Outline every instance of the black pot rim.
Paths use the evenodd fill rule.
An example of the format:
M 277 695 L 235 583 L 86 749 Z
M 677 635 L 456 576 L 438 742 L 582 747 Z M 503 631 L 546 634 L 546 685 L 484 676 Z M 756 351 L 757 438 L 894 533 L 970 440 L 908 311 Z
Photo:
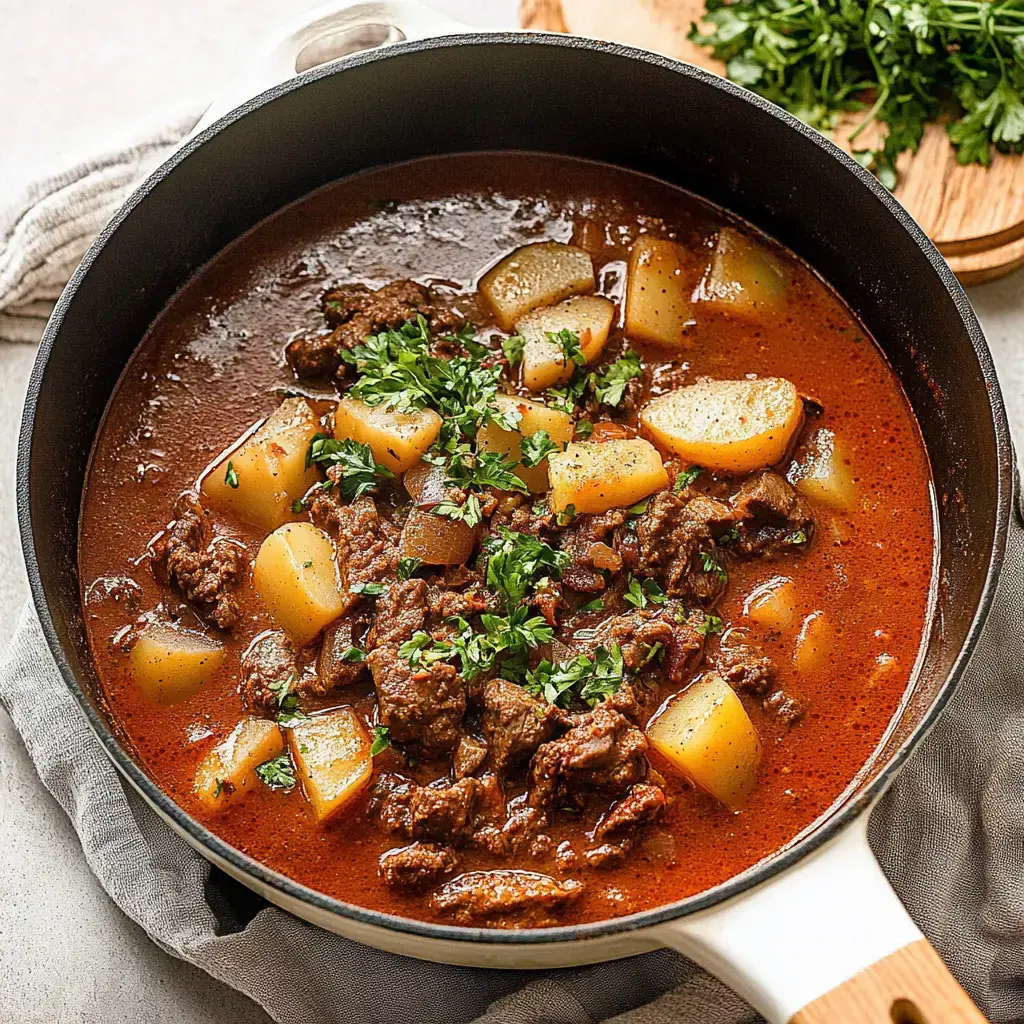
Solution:
M 1002 394 L 984 334 L 965 293 L 932 242 L 886 188 L 831 141 L 770 102 L 736 84 L 678 60 L 620 44 L 542 32 L 474 32 L 392 44 L 311 69 L 252 98 L 185 143 L 130 196 L 92 244 L 58 300 L 45 331 L 29 381 L 19 440 L 16 488 L 20 534 L 32 598 L 49 648 L 67 685 L 111 761 L 134 788 L 199 849 L 212 854 L 266 890 L 273 890 L 322 912 L 363 924 L 427 939 L 521 947 L 591 939 L 648 929 L 715 905 L 774 877 L 830 840 L 873 804 L 940 716 L 969 662 L 992 604 L 1005 549 L 1013 495 L 1013 455 Z M 814 143 L 840 164 L 884 206 L 914 241 L 949 293 L 968 333 L 990 397 L 998 468 L 995 536 L 981 598 L 962 648 L 931 705 L 913 731 L 871 782 L 790 847 L 714 888 L 661 907 L 593 923 L 517 931 L 444 925 L 386 914 L 336 900 L 272 870 L 221 840 L 178 806 L 132 760 L 87 697 L 65 655 L 50 614 L 37 561 L 30 513 L 29 466 L 35 410 L 44 381 L 48 358 L 57 341 L 65 313 L 80 284 L 108 240 L 138 204 L 184 160 L 225 127 L 245 118 L 249 112 L 308 84 L 354 67 L 407 53 L 450 47 L 492 45 L 542 46 L 599 51 L 680 74 L 732 95 Z

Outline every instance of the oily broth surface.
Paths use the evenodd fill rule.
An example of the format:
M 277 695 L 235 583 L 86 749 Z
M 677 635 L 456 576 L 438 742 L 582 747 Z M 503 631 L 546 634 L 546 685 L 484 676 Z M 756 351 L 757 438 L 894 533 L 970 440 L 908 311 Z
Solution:
M 640 229 L 669 230 L 702 261 L 708 240 L 725 215 L 682 191 L 632 173 L 571 160 L 527 154 L 486 154 L 426 160 L 369 173 L 331 186 L 258 226 L 194 277 L 155 323 L 123 376 L 98 438 L 83 505 L 80 557 L 89 639 L 109 706 L 147 773 L 177 802 L 232 845 L 300 882 L 352 903 L 413 917 L 430 917 L 425 901 L 388 892 L 377 877 L 377 857 L 397 841 L 378 832 L 360 802 L 338 822 L 319 828 L 301 794 L 258 789 L 217 816 L 202 810 L 190 791 L 197 761 L 234 726 L 243 711 L 236 691 L 238 662 L 253 636 L 272 625 L 248 587 L 238 590 L 243 615 L 227 642 L 225 665 L 198 694 L 174 706 L 155 706 L 134 687 L 109 639 L 133 618 L 91 581 L 119 576 L 138 578 L 142 611 L 170 599 L 139 558 L 170 517 L 175 497 L 280 398 L 275 389 L 294 384 L 281 352 L 295 331 L 320 325 L 319 296 L 326 282 L 360 280 L 374 287 L 398 277 L 433 278 L 471 286 L 481 270 L 515 246 L 542 239 L 573 240 L 590 248 L 608 294 L 620 287 L 627 247 Z M 831 805 L 871 755 L 901 700 L 916 656 L 925 621 L 933 545 L 927 459 L 915 422 L 894 375 L 860 325 L 829 289 L 786 253 L 792 275 L 787 317 L 756 328 L 718 316 L 701 316 L 691 331 L 686 383 L 700 376 L 782 375 L 825 406 L 820 422 L 847 441 L 863 505 L 848 516 L 814 505 L 818 533 L 807 552 L 782 562 L 747 562 L 734 566 L 720 612 L 725 620 L 750 627 L 772 659 L 787 689 L 807 703 L 807 720 L 790 730 L 744 698 L 766 747 L 760 785 L 745 810 L 732 814 L 683 783 L 662 763 L 674 801 L 658 829 L 660 848 L 612 870 L 584 872 L 587 892 L 564 919 L 565 923 L 601 919 L 664 904 L 721 882 L 782 847 Z M 796 580 L 799 608 L 792 628 L 773 634 L 743 619 L 743 602 L 753 587 L 781 573 Z M 791 666 L 794 641 L 804 615 L 823 610 L 840 627 L 836 646 L 823 670 L 799 675 Z M 254 557 L 264 534 L 217 514 L 218 529 L 246 544 Z M 333 698 L 370 712 L 373 691 L 368 687 Z M 499 866 L 485 854 L 465 850 L 460 870 Z M 375 771 L 407 768 L 389 750 L 375 759 Z M 895 658 L 896 671 L 876 672 L 879 655 Z M 549 830 L 556 843 L 574 832 L 564 825 Z

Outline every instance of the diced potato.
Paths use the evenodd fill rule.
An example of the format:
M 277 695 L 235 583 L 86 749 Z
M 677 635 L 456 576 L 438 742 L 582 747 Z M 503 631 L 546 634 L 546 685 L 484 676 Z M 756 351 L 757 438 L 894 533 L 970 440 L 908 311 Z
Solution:
M 633 245 L 628 265 L 625 311 L 625 334 L 632 339 L 678 349 L 685 344 L 684 336 L 688 322 L 692 320 L 691 285 L 685 274 L 686 254 L 682 247 L 670 240 L 641 236 Z
M 507 413 L 511 410 L 517 411 L 521 418 L 518 431 L 505 431 L 492 422 L 486 425 L 477 432 L 477 445 L 482 450 L 499 452 L 510 461 L 519 461 L 523 455 L 519 446 L 522 439 L 533 435 L 541 430 L 545 430 L 552 441 L 562 447 L 571 441 L 575 426 L 569 414 L 535 401 L 499 394 L 494 401 L 500 411 Z M 516 472 L 534 494 L 548 490 L 548 463 L 545 459 L 536 467 L 519 466 Z
M 755 588 L 747 598 L 744 607 L 744 614 L 757 623 L 773 630 L 782 630 L 792 626 L 796 613 L 796 588 L 793 580 L 787 577 L 776 577 Z
M 208 681 L 224 661 L 225 651 L 223 645 L 196 631 L 176 628 L 167 624 L 153 622 L 145 626 L 131 650 L 130 656 L 131 676 L 151 699 L 166 704 L 177 702 L 193 694 Z
M 836 632 L 832 623 L 822 611 L 816 611 L 805 618 L 796 641 L 793 659 L 794 666 L 800 673 L 808 673 L 822 670 L 827 664 L 836 643 Z
M 640 413 L 642 429 L 661 448 L 678 456 L 686 463 L 726 472 L 743 473 L 778 463 L 786 454 L 803 421 L 803 404 L 793 383 L 780 378 L 763 378 L 751 380 L 706 380 L 662 395 L 648 403 Z
M 740 699 L 728 684 L 717 674 L 708 673 L 684 691 L 670 698 L 647 727 L 647 736 L 652 746 L 691 781 L 732 809 L 741 808 L 755 786 L 762 755 L 761 740 Z
M 772 253 L 761 244 L 730 228 L 722 228 L 717 239 L 710 266 L 697 291 L 697 296 L 700 301 L 731 316 L 751 320 L 763 319 L 768 314 L 779 310 L 784 304 L 787 284 L 785 269 Z
M 255 768 L 280 754 L 284 748 L 284 741 L 279 726 L 268 720 L 248 716 L 240 722 L 228 737 L 208 752 L 198 766 L 195 779 L 195 792 L 202 803 L 211 811 L 246 793 L 258 780 Z
M 267 530 L 273 529 L 292 519 L 291 505 L 295 499 L 301 498 L 318 479 L 316 467 L 306 467 L 306 458 L 310 443 L 320 427 L 316 415 L 302 398 L 286 399 L 249 439 L 218 463 L 202 480 L 202 493 L 214 507 L 233 513 L 246 522 Z
M 614 303 L 603 297 L 586 295 L 568 299 L 555 306 L 535 310 L 518 320 L 516 330 L 524 339 L 522 369 L 524 385 L 532 391 L 542 390 L 570 378 L 576 365 L 566 360 L 563 345 L 549 339 L 547 335 L 567 330 L 578 336 L 581 352 L 587 364 L 594 362 L 606 344 L 615 312 Z
M 823 428 L 818 430 L 810 442 L 806 455 L 791 475 L 799 492 L 806 497 L 842 511 L 848 511 L 857 505 L 858 491 L 846 446 L 829 429 Z
M 416 558 L 428 565 L 460 565 L 465 563 L 473 552 L 476 542 L 476 531 L 464 522 L 460 522 L 415 508 L 409 511 L 400 539 L 400 550 L 403 557 Z
M 396 474 L 404 472 L 417 463 L 437 438 L 442 422 L 440 415 L 430 408 L 410 413 L 399 413 L 381 406 L 370 406 L 360 400 L 349 398 L 340 402 L 336 408 L 334 434 L 337 439 L 351 439 L 369 446 L 376 461 Z
M 362 791 L 370 780 L 372 773 L 371 741 L 358 716 L 349 706 L 297 722 L 288 734 L 293 759 L 305 793 L 313 808 L 318 821 L 323 822 L 333 816 Z
M 265 539 L 256 558 L 253 571 L 253 585 L 274 621 L 299 648 L 319 634 L 320 630 L 344 612 L 350 600 L 342 585 L 336 563 L 334 544 L 326 533 L 309 523 L 292 523 L 281 527 Z
M 599 442 L 574 442 L 569 444 L 565 452 L 549 455 L 550 507 L 557 513 L 572 505 L 577 513 L 599 513 L 615 507 L 627 507 L 647 496 L 668 486 L 668 476 L 658 452 L 649 442 L 639 438 Z
M 517 249 L 504 258 L 482 277 L 479 284 L 479 291 L 491 306 L 502 330 L 511 331 L 515 322 L 535 308 L 556 304 L 569 296 L 593 293 L 595 286 L 592 259 L 583 249 L 562 243 L 550 241 L 526 245 Z

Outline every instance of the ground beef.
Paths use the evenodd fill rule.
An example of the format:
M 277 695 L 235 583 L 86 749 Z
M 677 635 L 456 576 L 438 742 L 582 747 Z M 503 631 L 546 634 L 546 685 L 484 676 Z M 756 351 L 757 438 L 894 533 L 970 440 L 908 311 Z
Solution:
M 718 652 L 711 661 L 712 668 L 735 688 L 761 694 L 767 691 L 771 683 L 772 667 L 770 660 L 757 642 L 752 639 L 747 631 L 741 627 L 732 627 L 722 636 Z
M 461 779 L 450 785 L 422 786 L 391 774 L 385 774 L 380 777 L 371 796 L 371 805 L 376 811 L 381 825 L 386 831 L 413 839 L 456 845 L 466 842 L 477 828 L 504 812 L 497 781 L 492 777 L 483 780 L 471 777 Z
M 231 591 L 243 578 L 248 568 L 248 561 L 244 547 L 225 538 L 215 537 L 206 511 L 192 492 L 184 492 L 174 505 L 175 518 L 152 547 L 152 569 L 159 582 L 176 586 L 195 607 L 202 617 L 221 629 L 229 629 L 237 620 L 239 613 L 238 605 Z
M 577 717 L 575 725 L 563 736 L 542 745 L 530 762 L 528 801 L 530 806 L 541 811 L 550 811 L 560 801 L 572 800 L 581 789 L 594 789 L 614 795 L 624 794 L 632 785 L 646 779 L 648 771 L 647 753 L 648 745 L 644 734 L 623 715 L 612 708 L 599 705 L 596 709 Z
M 369 617 L 364 608 L 359 607 L 345 614 L 325 630 L 317 662 L 317 674 L 323 693 L 352 684 L 360 679 L 366 671 L 366 662 L 344 656 L 353 649 L 361 651 L 369 623 Z
M 734 538 L 729 545 L 730 551 L 739 556 L 770 558 L 807 544 L 813 534 L 814 522 L 808 505 L 785 479 L 773 471 L 767 470 L 750 475 L 730 501 L 738 518 Z
M 348 588 L 358 584 L 379 583 L 395 577 L 400 556 L 398 547 L 399 531 L 390 521 L 380 515 L 373 498 L 365 495 L 348 504 L 341 503 L 333 490 L 318 492 L 311 503 L 310 514 L 313 523 L 337 537 L 338 563 Z
M 294 648 L 284 632 L 274 631 L 262 634 L 250 646 L 243 656 L 241 664 L 239 691 L 242 700 L 247 709 L 253 712 L 271 716 L 275 714 L 281 697 L 294 690 L 300 675 Z
M 670 682 L 677 686 L 685 681 L 701 661 L 705 639 L 697 629 L 698 616 L 686 617 L 677 605 L 662 608 L 639 610 L 611 617 L 598 627 L 588 645 L 592 647 L 618 645 L 622 652 L 624 664 L 633 672 L 637 672 L 654 657 L 658 657 L 658 644 L 664 652 L 660 665 Z
M 402 891 L 419 892 L 434 886 L 444 877 L 453 873 L 457 865 L 456 853 L 449 847 L 430 843 L 416 842 L 408 846 L 390 850 L 381 855 L 378 864 L 379 874 L 390 888 Z
M 639 569 L 658 579 L 666 593 L 671 597 L 694 599 L 706 605 L 713 604 L 725 589 L 726 582 L 721 553 L 716 546 L 716 538 L 724 535 L 735 521 L 735 514 L 729 506 L 705 495 L 687 499 L 670 491 L 664 491 L 655 495 L 637 521 L 636 526 L 639 549 Z
M 397 647 L 389 646 L 373 650 L 367 658 L 376 688 L 380 723 L 389 729 L 391 737 L 399 743 L 413 745 L 429 756 L 451 751 L 458 742 L 467 702 L 464 684 L 453 666 L 445 663 L 436 663 L 428 667 L 412 667 L 399 656 Z
M 540 745 L 551 739 L 566 723 L 566 715 L 550 703 L 541 703 L 516 684 L 498 678 L 487 683 L 482 694 L 481 726 L 489 748 L 490 767 L 502 778 L 513 768 L 528 761 Z
M 630 837 L 639 827 L 656 819 L 665 810 L 666 798 L 662 789 L 656 785 L 642 783 L 633 786 L 624 798 L 618 801 L 600 821 L 593 831 L 594 839 L 602 842 L 615 841 Z
M 564 533 L 561 548 L 569 554 L 571 563 L 563 570 L 561 578 L 564 585 L 575 591 L 583 593 L 599 593 L 606 588 L 606 579 L 595 563 L 595 557 L 606 555 L 609 548 L 615 554 L 616 533 L 627 521 L 628 513 L 621 509 L 614 509 L 598 515 L 579 515 Z M 618 562 L 618 569 L 622 564 L 621 555 Z
M 452 917 L 457 923 L 506 928 L 551 926 L 558 923 L 559 915 L 582 895 L 583 883 L 572 879 L 561 881 L 539 873 L 509 869 L 468 872 L 446 883 L 431 896 L 430 903 L 433 911 Z
M 456 780 L 475 774 L 487 759 L 488 751 L 487 745 L 479 739 L 464 733 L 460 738 L 453 755 L 452 764 L 453 774 Z

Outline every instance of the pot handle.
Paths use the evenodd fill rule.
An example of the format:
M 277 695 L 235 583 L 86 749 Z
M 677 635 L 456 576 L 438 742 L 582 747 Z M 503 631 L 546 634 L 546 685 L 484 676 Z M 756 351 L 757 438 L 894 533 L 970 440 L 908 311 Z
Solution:
M 982 1024 L 986 1021 L 909 916 L 889 884 L 868 845 L 866 812 L 832 840 L 779 875 L 717 906 L 658 927 L 655 932 L 664 944 L 683 953 L 722 979 L 773 1024 Z
M 474 29 L 413 0 L 372 0 L 368 3 L 349 0 L 329 0 L 324 4 L 306 13 L 296 21 L 281 28 L 251 61 L 247 69 L 228 94 L 214 101 L 189 134 L 189 139 L 232 110 L 264 91 L 306 70 L 355 53 L 393 43 L 450 34 L 464 34 Z

